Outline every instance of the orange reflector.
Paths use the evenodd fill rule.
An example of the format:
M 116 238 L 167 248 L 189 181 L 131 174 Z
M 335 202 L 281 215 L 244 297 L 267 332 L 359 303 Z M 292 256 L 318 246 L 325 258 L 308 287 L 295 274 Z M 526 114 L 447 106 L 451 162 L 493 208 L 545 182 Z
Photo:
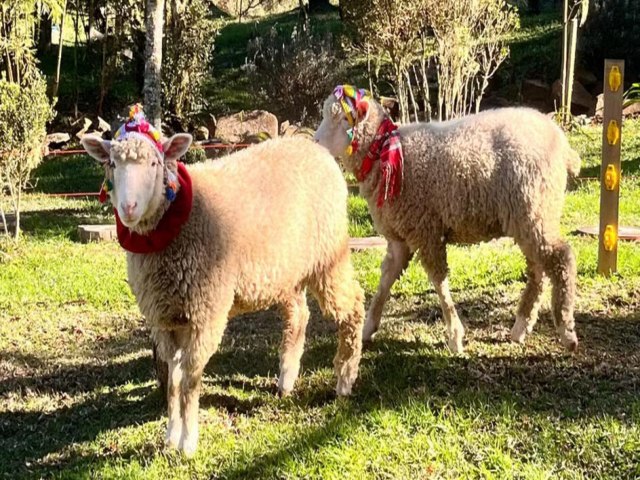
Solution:
M 616 120 L 611 120 L 608 126 L 607 131 L 607 138 L 609 145 L 613 146 L 617 144 L 620 138 L 620 129 Z
M 604 180 L 605 188 L 610 191 L 612 191 L 616 189 L 618 185 L 619 181 L 619 175 L 614 165 L 610 164 L 606 168 Z
M 611 92 L 617 92 L 621 85 L 621 73 L 619 68 L 617 65 L 613 65 L 609 73 L 608 81 Z
M 605 251 L 612 251 L 615 249 L 617 242 L 617 232 L 615 226 L 611 225 L 607 225 L 604 232 L 603 239 L 603 243 Z

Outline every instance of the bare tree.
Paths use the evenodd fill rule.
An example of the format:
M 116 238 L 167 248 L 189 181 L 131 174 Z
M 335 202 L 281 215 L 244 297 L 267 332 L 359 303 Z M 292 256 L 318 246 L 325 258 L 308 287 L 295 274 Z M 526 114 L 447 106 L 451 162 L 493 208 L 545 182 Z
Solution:
M 146 29 L 146 44 L 145 55 L 146 59 L 143 91 L 144 97 L 145 111 L 151 124 L 159 129 L 161 127 L 162 107 L 162 77 L 161 73 L 162 59 L 162 40 L 164 21 L 164 0 L 147 0 L 146 5 L 145 21 Z

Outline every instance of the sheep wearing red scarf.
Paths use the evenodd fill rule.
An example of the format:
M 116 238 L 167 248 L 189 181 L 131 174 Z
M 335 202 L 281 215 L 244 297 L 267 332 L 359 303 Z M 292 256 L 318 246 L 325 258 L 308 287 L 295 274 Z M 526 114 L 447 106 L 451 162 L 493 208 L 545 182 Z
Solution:
M 192 456 L 198 442 L 198 404 L 201 376 L 205 365 L 218 347 L 229 318 L 244 313 L 277 306 L 282 314 L 285 328 L 281 350 L 278 389 L 282 396 L 291 392 L 299 372 L 309 314 L 306 297 L 307 286 L 325 313 L 337 320 L 338 350 L 334 360 L 337 395 L 349 395 L 358 373 L 364 315 L 363 292 L 355 278 L 350 261 L 347 211 L 347 189 L 338 165 L 323 147 L 300 137 L 271 140 L 218 160 L 184 168 L 177 161 L 191 143 L 190 135 L 177 135 L 163 142 L 155 138 L 136 111 L 113 143 L 89 135 L 82 140 L 87 151 L 105 166 L 107 194 L 116 211 L 120 242 L 127 251 L 128 281 L 152 333 L 159 359 L 166 364 L 167 376 L 160 379 L 166 384 L 168 411 L 166 443 Z

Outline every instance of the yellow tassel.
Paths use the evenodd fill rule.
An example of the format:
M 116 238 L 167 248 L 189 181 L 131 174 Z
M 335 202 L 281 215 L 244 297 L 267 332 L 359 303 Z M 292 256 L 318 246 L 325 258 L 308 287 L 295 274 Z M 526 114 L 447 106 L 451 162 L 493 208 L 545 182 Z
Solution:
M 353 148 L 352 145 L 349 145 L 346 150 L 346 154 L 349 156 L 351 156 L 353 152 Z

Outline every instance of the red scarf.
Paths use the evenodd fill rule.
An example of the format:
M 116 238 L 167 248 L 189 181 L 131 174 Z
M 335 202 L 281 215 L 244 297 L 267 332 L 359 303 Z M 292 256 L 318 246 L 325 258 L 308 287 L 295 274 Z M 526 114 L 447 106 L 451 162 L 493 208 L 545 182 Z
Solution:
M 146 254 L 159 252 L 165 249 L 179 234 L 183 225 L 187 222 L 192 208 L 193 196 L 191 179 L 184 165 L 178 161 L 178 178 L 180 186 L 176 197 L 154 230 L 143 235 L 133 232 L 121 222 L 117 210 L 114 209 L 115 213 L 118 241 L 123 248 L 131 253 Z
M 385 116 L 377 131 L 373 141 L 357 175 L 358 181 L 363 182 L 372 169 L 374 163 L 379 157 L 382 177 L 382 181 L 379 192 L 377 202 L 377 207 L 381 208 L 386 200 L 395 198 L 400 193 L 402 188 L 403 168 L 404 161 L 398 128 L 389 118 Z

